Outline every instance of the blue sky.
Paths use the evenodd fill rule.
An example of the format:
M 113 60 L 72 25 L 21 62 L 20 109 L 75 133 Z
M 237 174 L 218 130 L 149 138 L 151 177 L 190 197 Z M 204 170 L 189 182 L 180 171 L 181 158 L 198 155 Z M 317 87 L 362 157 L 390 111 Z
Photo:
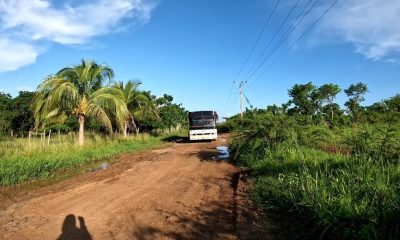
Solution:
M 115 70 L 117 82 L 137 78 L 143 83 L 140 89 L 151 90 L 154 95 L 170 94 L 188 110 L 201 110 L 216 109 L 222 117 L 239 112 L 238 80 L 247 80 L 244 93 L 255 107 L 264 107 L 271 104 L 280 104 L 288 101 L 287 90 L 296 83 L 312 82 L 318 86 L 327 83 L 337 83 L 343 88 L 360 81 L 365 82 L 369 88 L 365 104 L 369 104 L 400 93 L 400 24 L 396 24 L 400 15 L 400 0 L 339 0 L 321 20 L 303 37 L 295 43 L 302 34 L 335 0 L 311 0 L 306 10 L 315 3 L 314 7 L 269 60 L 248 80 L 246 74 L 286 17 L 297 2 L 296 6 L 275 40 L 279 39 L 285 30 L 296 23 L 296 18 L 309 0 L 281 0 L 269 23 L 239 77 L 235 79 L 239 70 L 249 53 L 269 15 L 276 4 L 275 0 L 98 0 L 87 1 L 67 0 L 0 0 L 0 90 L 15 95 L 21 90 L 34 90 L 43 78 L 66 66 L 77 63 L 83 58 L 107 64 Z M 289 46 L 294 46 L 274 66 L 268 68 Z M 347 98 L 341 93 L 336 100 L 342 104 Z M 262 75 L 263 69 L 270 69 Z

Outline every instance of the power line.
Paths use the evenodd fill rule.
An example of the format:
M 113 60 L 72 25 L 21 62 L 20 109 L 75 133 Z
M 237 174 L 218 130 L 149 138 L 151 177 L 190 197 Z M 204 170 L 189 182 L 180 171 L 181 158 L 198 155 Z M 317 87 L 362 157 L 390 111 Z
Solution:
M 297 0 L 295 4 L 293 6 L 288 14 L 275 32 L 273 36 L 264 48 L 263 50 L 257 59 L 246 74 L 244 79 L 248 79 L 249 74 L 253 71 L 254 68 L 258 63 L 267 50 L 270 45 L 276 37 L 289 18 L 292 14 L 294 10 L 297 6 L 299 2 L 299 0 Z
M 239 103 L 240 105 L 240 95 L 238 94 L 236 98 L 235 97 L 233 102 L 234 104 Z
M 235 81 L 233 81 L 233 82 L 230 89 L 228 97 L 226 101 L 225 108 L 227 108 L 229 103 L 231 99 L 232 93 L 234 87 Z
M 281 0 L 278 0 L 275 5 L 263 27 L 257 39 L 253 45 L 250 52 L 241 66 L 240 70 L 238 72 L 235 77 L 235 81 L 234 82 L 236 81 L 243 69 L 246 64 L 253 53 L 255 48 L 260 40 L 266 28 L 269 23 L 279 4 Z
M 226 109 L 229 105 L 230 106 L 236 103 L 239 98 L 239 90 L 237 93 L 236 90 L 234 96 L 238 95 L 237 96 L 236 98 L 231 97 L 234 95 L 230 94 L 233 92 L 234 86 L 235 85 L 232 85 L 231 90 L 229 96 L 229 97 L 226 102 L 225 107 Z
M 281 30 L 288 20 L 291 15 L 298 5 L 298 4 L 300 0 L 297 0 L 284 20 L 275 32 L 273 36 L 268 43 L 264 48 L 262 52 L 259 56 L 256 61 L 250 69 L 250 70 L 247 75 L 253 70 L 255 66 L 260 60 L 268 48 L 274 40 L 278 35 Z M 255 48 L 260 40 L 262 35 L 264 32 L 266 27 L 271 19 L 272 16 L 276 10 L 279 4 L 280 0 L 278 0 L 275 5 L 273 10 L 268 18 L 266 23 L 265 23 L 263 28 L 252 48 L 249 54 L 242 65 L 238 73 L 235 78 L 236 79 L 240 74 L 253 53 Z M 240 109 L 242 117 L 243 115 L 243 96 L 245 97 L 247 102 L 251 105 L 246 96 L 244 96 L 244 84 L 248 82 L 246 81 L 241 81 L 239 85 Z M 306 8 L 309 4 L 311 0 L 309 0 L 309 1 L 306 6 Z M 300 15 L 296 17 L 296 21 L 298 19 Z
M 284 42 L 296 28 L 305 18 L 311 11 L 316 5 L 319 1 L 320 0 L 315 1 L 308 11 L 303 15 L 305 10 L 308 6 L 310 4 L 311 0 L 310 0 L 299 14 L 296 19 L 295 21 L 287 30 L 275 44 L 262 61 L 252 73 L 251 73 L 247 79 L 250 80 L 257 72 L 270 58 L 282 45 Z M 302 18 L 298 21 L 297 21 L 302 14 Z
M 270 21 L 276 10 L 281 0 L 277 0 L 277 1 L 273 9 L 269 15 L 264 25 L 263 26 L 261 31 L 252 47 L 250 52 L 243 63 L 242 64 L 239 70 L 234 78 L 233 84 L 231 86 L 227 100 L 227 104 L 225 105 L 228 105 L 231 98 L 232 92 L 235 84 L 243 69 L 247 63 L 253 53 L 263 34 Z
M 270 66 L 266 69 L 252 82 L 247 86 L 250 87 L 256 81 L 259 79 L 275 65 L 283 56 L 287 54 L 292 47 L 302 38 L 306 35 L 309 31 L 313 27 L 329 12 L 338 1 L 339 0 L 335 0 L 310 26 L 288 47 Z

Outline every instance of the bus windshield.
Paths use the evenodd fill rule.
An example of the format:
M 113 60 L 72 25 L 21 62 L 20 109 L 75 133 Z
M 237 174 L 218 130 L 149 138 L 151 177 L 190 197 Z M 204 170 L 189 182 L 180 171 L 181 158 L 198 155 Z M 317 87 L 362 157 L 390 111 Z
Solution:
M 197 112 L 190 112 L 189 115 L 189 119 L 190 129 L 211 129 L 216 128 L 216 116 L 214 112 L 212 111 L 201 111 Z

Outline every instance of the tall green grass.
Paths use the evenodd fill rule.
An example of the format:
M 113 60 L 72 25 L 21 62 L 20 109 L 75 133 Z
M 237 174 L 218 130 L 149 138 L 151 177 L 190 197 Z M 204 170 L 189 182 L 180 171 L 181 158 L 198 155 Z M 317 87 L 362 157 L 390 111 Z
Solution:
M 253 172 L 258 175 L 253 194 L 254 199 L 267 209 L 289 212 L 295 214 L 308 216 L 313 223 L 312 227 L 318 236 L 311 237 L 324 237 L 340 239 L 397 239 L 399 235 L 399 224 L 398 215 L 400 211 L 399 201 L 400 193 L 399 181 L 400 177 L 400 170 L 398 165 L 377 163 L 370 159 L 347 157 L 329 154 L 312 149 L 278 149 L 276 153 L 252 165 Z M 304 158 L 293 158 L 295 152 Z M 273 157 L 280 156 L 281 160 Z
M 29 144 L 28 139 L 16 139 L 0 142 L 0 185 L 5 186 L 20 183 L 33 179 L 49 177 L 55 170 L 73 168 L 103 159 L 110 158 L 121 153 L 133 152 L 151 148 L 161 143 L 161 139 L 145 135 L 133 136 L 126 139 L 118 137 L 109 137 L 93 134 L 87 134 L 85 144 L 82 148 L 75 143 L 75 136 L 64 136 L 56 137 L 48 144 L 47 140 L 33 139 Z
M 350 128 L 336 129 L 330 129 L 324 126 L 316 126 L 286 125 L 284 121 L 274 121 L 274 119 L 266 119 L 267 123 L 259 123 L 236 133 L 231 144 L 236 156 L 236 160 L 239 164 L 249 168 L 255 180 L 252 196 L 267 212 L 290 218 L 290 223 L 284 226 L 291 228 L 288 237 L 294 239 L 400 239 L 400 201 L 399 128 L 385 125 L 367 125 Z

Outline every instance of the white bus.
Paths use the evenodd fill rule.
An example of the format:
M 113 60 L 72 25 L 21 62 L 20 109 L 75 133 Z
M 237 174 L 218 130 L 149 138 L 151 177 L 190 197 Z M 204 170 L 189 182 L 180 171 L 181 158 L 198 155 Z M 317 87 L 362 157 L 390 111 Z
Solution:
M 218 117 L 215 111 L 197 111 L 195 112 L 189 112 L 188 118 L 189 120 L 189 139 L 192 140 L 216 140 L 217 138 L 217 133 L 216 122 L 218 118 Z

